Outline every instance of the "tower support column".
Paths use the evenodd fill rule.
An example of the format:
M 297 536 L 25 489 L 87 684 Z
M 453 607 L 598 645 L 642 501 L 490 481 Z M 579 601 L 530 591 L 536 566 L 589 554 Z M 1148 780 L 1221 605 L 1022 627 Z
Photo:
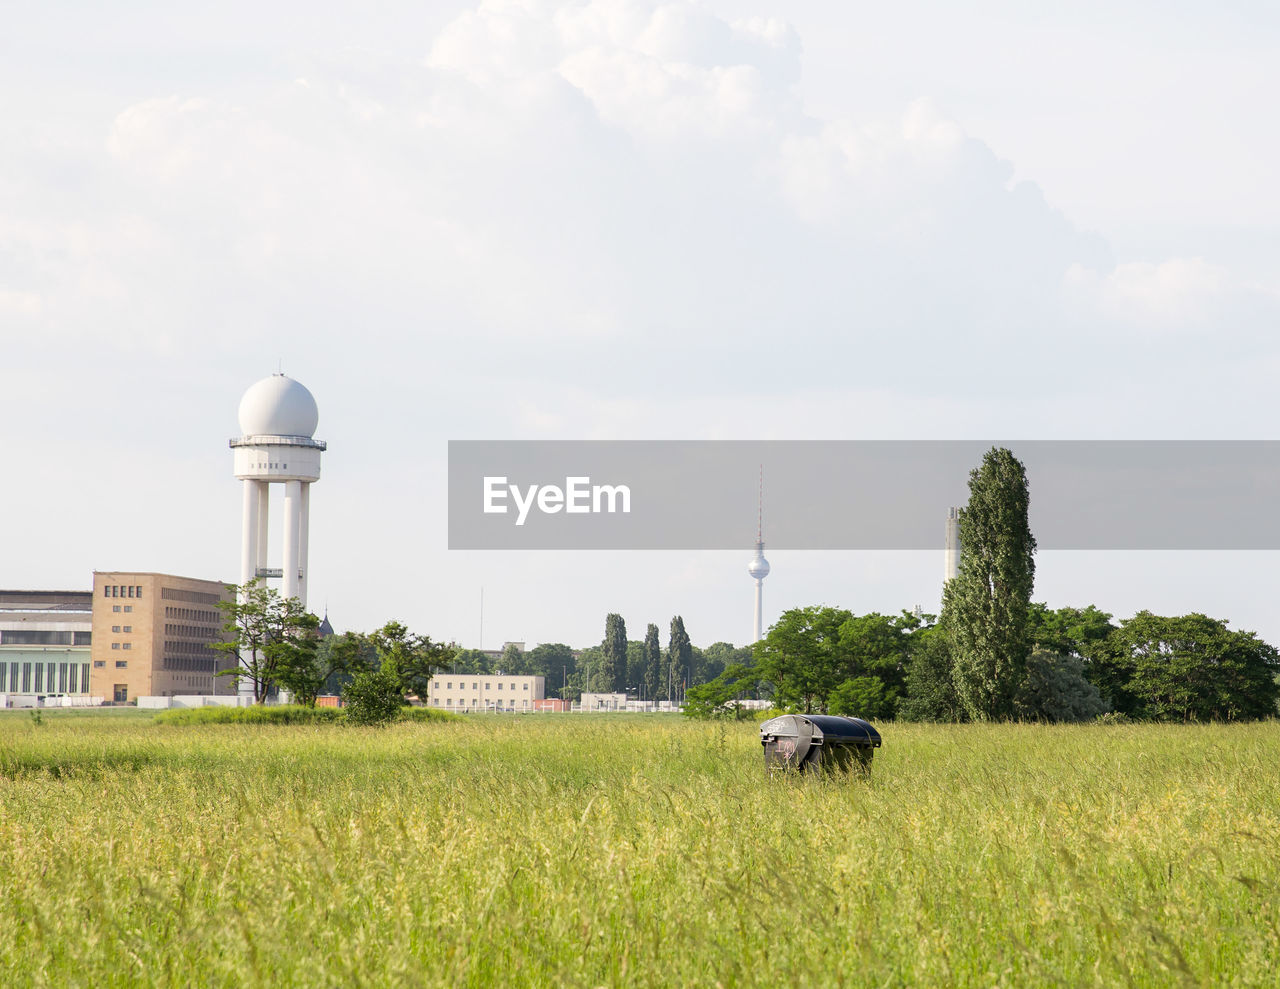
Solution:
M 287 599 L 299 596 L 299 543 L 302 490 L 302 483 L 297 480 L 289 480 L 285 482 L 284 506 L 285 521 L 283 534 L 282 565 L 282 598 Z
M 311 484 L 307 483 L 300 483 L 300 504 L 298 554 L 299 569 L 301 574 L 298 581 L 298 590 L 297 594 L 304 608 L 307 601 L 309 533 L 309 496 Z
M 243 484 L 242 553 L 240 576 L 240 583 L 244 584 L 253 579 L 259 556 L 259 540 L 260 536 L 259 517 L 259 498 L 257 482 L 251 479 L 244 479 Z
M 258 543 L 256 567 L 265 568 L 269 566 L 268 559 L 268 540 L 270 500 L 270 484 L 268 480 L 259 480 L 252 482 L 257 486 L 258 494 Z

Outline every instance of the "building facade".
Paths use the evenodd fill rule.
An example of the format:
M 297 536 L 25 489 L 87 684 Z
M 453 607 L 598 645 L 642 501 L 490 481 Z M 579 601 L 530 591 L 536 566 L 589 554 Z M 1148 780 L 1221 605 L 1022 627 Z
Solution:
M 90 693 L 90 664 L 93 596 L 87 591 L 0 590 L 0 696 L 28 696 L 34 704 L 35 698 L 84 697 Z
M 107 703 L 127 703 L 141 696 L 171 696 L 183 694 L 233 695 L 236 691 L 235 677 L 215 675 L 236 665 L 234 657 L 211 648 L 212 643 L 222 641 L 225 617 L 217 604 L 231 599 L 226 583 L 163 574 L 134 572 L 94 572 L 93 590 L 90 694 L 103 697 Z
M 524 676 L 441 673 L 433 676 L 428 685 L 427 705 L 448 710 L 472 712 L 492 711 L 513 712 L 530 712 L 535 710 L 535 703 L 544 699 L 545 678 L 541 676 Z

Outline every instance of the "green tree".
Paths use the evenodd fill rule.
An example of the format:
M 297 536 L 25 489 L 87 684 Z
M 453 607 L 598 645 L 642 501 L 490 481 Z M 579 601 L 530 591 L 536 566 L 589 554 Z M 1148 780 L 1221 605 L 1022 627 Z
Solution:
M 616 692 L 622 689 L 627 668 L 627 644 L 625 622 L 619 614 L 609 613 L 606 618 L 604 638 L 601 647 L 601 668 L 599 681 L 606 692 Z
M 598 646 L 590 646 L 579 651 L 578 656 L 581 689 L 586 692 L 608 692 L 611 688 L 611 682 L 607 687 L 602 674 L 603 656 L 602 648 Z
M 390 669 L 395 675 L 403 697 L 415 696 L 424 701 L 428 694 L 429 681 L 436 672 L 449 666 L 457 649 L 451 644 L 433 643 L 428 636 L 412 634 L 402 623 L 390 621 L 369 636 L 377 651 L 382 670 Z
M 670 624 L 669 639 L 666 656 L 668 679 L 667 689 L 669 702 L 678 693 L 681 685 L 686 682 L 692 661 L 692 645 L 681 616 L 673 616 Z
M 565 685 L 568 675 L 576 670 L 576 663 L 572 648 L 561 643 L 541 643 L 525 655 L 532 675 L 540 675 L 546 678 L 546 688 L 549 696 L 553 689 L 558 690 Z
M 1144 610 L 1125 622 L 1108 639 L 1114 669 L 1127 676 L 1126 693 L 1135 700 L 1134 710 L 1123 712 L 1158 720 L 1194 721 L 1254 719 L 1275 716 L 1277 696 L 1276 673 L 1280 671 L 1280 657 L 1275 648 L 1258 638 L 1254 632 L 1232 631 L 1221 621 L 1197 613 L 1179 617 L 1163 617 Z
M 350 724 L 374 726 L 389 724 L 397 719 L 403 702 L 404 687 L 396 670 L 394 659 L 387 655 L 378 670 L 366 670 L 356 673 L 344 688 L 343 696 L 346 703 L 347 719 Z
M 255 578 L 240 586 L 228 585 L 233 599 L 216 604 L 225 616 L 223 628 L 225 641 L 210 644 L 212 648 L 234 656 L 237 665 L 214 675 L 231 676 L 250 681 L 255 704 L 262 704 L 275 688 L 282 684 L 282 678 L 300 670 L 314 653 L 319 619 L 305 611 L 297 598 L 282 600 L 278 593 Z
M 700 651 L 701 661 L 695 671 L 695 681 L 702 683 L 710 682 L 719 676 L 725 669 L 734 664 L 754 665 L 751 646 L 736 647 L 729 643 L 721 641 L 713 644 Z M 700 655 L 695 652 L 695 663 Z
M 739 720 L 750 716 L 751 712 L 736 702 L 756 695 L 759 681 L 758 671 L 754 666 L 741 663 L 732 663 L 710 681 L 689 687 L 683 712 L 687 717 L 702 718 L 731 716 Z
M 1032 649 L 1026 664 L 1026 677 L 1016 699 L 1016 711 L 1022 719 L 1063 723 L 1090 721 L 1109 710 L 1098 689 L 1084 677 L 1083 662 L 1078 656 L 1056 652 L 1038 646 Z
M 967 714 L 956 691 L 950 651 L 947 640 L 940 628 L 934 627 L 914 634 L 905 679 L 905 696 L 898 706 L 897 716 L 906 721 L 958 722 L 967 720 Z
M 528 675 L 528 664 L 523 651 L 519 645 L 513 642 L 505 645 L 497 667 L 504 675 Z
M 480 675 L 493 673 L 493 665 L 491 657 L 487 653 L 473 649 L 464 649 L 456 651 L 451 664 L 455 672 Z
M 754 655 L 761 678 L 772 683 L 775 701 L 783 706 L 799 708 L 806 713 L 826 712 L 831 693 L 846 676 L 848 663 L 841 645 L 840 628 L 853 617 L 848 611 L 826 606 L 792 609 L 783 613 L 765 636 L 754 646 Z
M 647 626 L 644 644 L 644 697 L 649 700 L 656 700 L 663 680 L 662 659 L 658 626 L 650 622 Z
M 893 717 L 899 700 L 903 693 L 913 634 L 933 620 L 933 616 L 919 616 L 903 610 L 898 616 L 888 616 L 877 613 L 850 617 L 840 628 L 840 657 L 845 666 L 842 675 L 845 679 L 836 689 L 840 693 L 839 712 L 832 707 L 834 713 L 860 714 L 853 705 L 865 703 L 863 717 Z
M 957 693 L 970 717 L 976 720 L 1013 718 L 1015 696 L 1022 683 L 1029 646 L 1029 606 L 1034 580 L 1036 543 L 1028 524 L 1029 492 L 1025 469 L 1007 448 L 992 448 L 969 476 L 970 496 L 958 519 L 962 552 L 957 576 L 945 585 L 942 618 L 951 649 Z

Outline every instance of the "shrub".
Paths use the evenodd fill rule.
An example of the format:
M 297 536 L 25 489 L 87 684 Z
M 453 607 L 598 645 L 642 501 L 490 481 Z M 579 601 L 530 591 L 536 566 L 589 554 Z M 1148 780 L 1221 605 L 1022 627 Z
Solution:
M 346 702 L 348 723 L 358 725 L 385 725 L 397 720 L 402 704 L 401 682 L 398 675 L 385 664 L 381 670 L 358 672 L 343 689 L 343 696 Z
M 313 708 L 300 705 L 265 706 L 256 705 L 249 707 L 234 707 L 212 706 L 162 711 L 155 715 L 155 722 L 163 724 L 188 726 L 210 724 L 304 724 L 331 723 L 343 720 L 344 714 L 336 708 Z
M 1081 661 L 1075 657 L 1036 647 L 1027 660 L 1025 680 L 1016 698 L 1016 710 L 1024 719 L 1054 722 L 1080 722 L 1092 720 L 1106 712 L 1108 706 L 1102 699 L 1098 689 L 1085 678 Z

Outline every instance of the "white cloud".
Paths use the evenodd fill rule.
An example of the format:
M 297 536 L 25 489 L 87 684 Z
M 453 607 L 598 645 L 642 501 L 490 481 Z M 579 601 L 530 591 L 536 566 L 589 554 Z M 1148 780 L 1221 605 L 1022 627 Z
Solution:
M 1202 258 L 1174 258 L 1159 263 L 1129 262 L 1118 264 L 1109 272 L 1103 273 L 1072 265 L 1064 275 L 1064 284 L 1069 300 L 1087 314 L 1093 313 L 1113 324 L 1140 329 L 1203 329 L 1217 321 L 1223 322 L 1219 329 L 1227 333 L 1240 329 L 1232 324 L 1242 308 L 1269 307 L 1275 312 L 1279 301 L 1273 293 L 1233 278 L 1229 271 Z

